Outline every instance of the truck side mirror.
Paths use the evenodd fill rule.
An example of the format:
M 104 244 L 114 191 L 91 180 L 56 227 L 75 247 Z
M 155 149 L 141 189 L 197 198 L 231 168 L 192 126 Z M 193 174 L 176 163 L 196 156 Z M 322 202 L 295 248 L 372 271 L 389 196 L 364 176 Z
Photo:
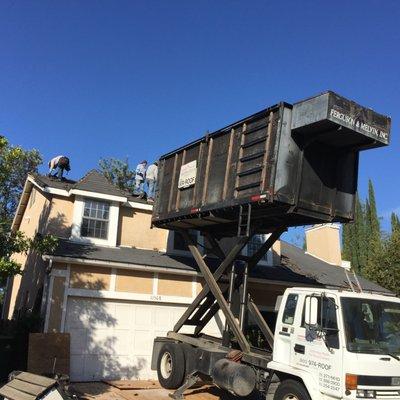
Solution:
M 305 324 L 309 326 L 310 327 L 317 327 L 318 321 L 318 297 L 314 296 L 306 296 L 305 301 L 305 313 L 304 320 Z

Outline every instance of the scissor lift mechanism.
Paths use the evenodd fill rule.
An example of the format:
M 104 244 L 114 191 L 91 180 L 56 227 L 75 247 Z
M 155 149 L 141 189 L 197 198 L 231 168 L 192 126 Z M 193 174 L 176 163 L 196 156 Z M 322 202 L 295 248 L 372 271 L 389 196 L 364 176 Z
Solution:
M 179 230 L 196 262 L 204 278 L 206 284 L 175 325 L 173 332 L 177 334 L 184 325 L 194 326 L 194 337 L 198 337 L 203 329 L 219 310 L 223 312 L 226 322 L 222 343 L 225 347 L 230 345 L 229 329 L 231 330 L 242 352 L 250 353 L 250 345 L 243 332 L 247 311 L 249 311 L 272 350 L 273 343 L 273 334 L 248 292 L 248 279 L 251 271 L 265 254 L 286 230 L 286 226 L 279 226 L 272 231 L 270 236 L 254 254 L 249 257 L 240 254 L 242 250 L 257 232 L 256 226 L 252 230 L 250 217 L 251 209 L 251 204 L 249 204 L 246 210 L 241 209 L 238 227 L 238 239 L 236 243 L 227 254 L 222 250 L 216 238 L 211 233 L 204 233 L 211 246 L 212 253 L 219 258 L 220 264 L 213 274 L 204 259 L 205 258 L 200 252 L 197 245 L 190 236 L 187 230 Z M 233 294 L 239 290 L 240 301 L 239 322 L 235 317 L 231 309 Z M 242 273 L 237 273 L 234 266 L 237 259 L 245 263 Z M 225 273 L 229 273 L 229 285 L 219 285 Z M 246 215 L 246 226 L 243 230 L 242 214 Z

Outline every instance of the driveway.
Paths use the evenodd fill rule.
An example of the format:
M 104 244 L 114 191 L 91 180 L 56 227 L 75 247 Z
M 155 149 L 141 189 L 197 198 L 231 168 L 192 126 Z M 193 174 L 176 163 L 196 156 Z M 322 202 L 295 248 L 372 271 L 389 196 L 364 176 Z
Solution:
M 71 385 L 73 390 L 78 396 L 80 400 L 165 400 L 170 399 L 169 394 L 171 391 L 161 388 L 157 381 L 119 381 L 122 383 L 117 386 L 124 387 L 123 389 L 101 382 L 75 383 Z M 238 398 L 214 386 L 206 386 L 196 387 L 185 392 L 185 400 L 237 400 Z M 250 399 L 259 400 L 262 396 L 256 395 Z M 129 389 L 130 383 L 136 389 Z

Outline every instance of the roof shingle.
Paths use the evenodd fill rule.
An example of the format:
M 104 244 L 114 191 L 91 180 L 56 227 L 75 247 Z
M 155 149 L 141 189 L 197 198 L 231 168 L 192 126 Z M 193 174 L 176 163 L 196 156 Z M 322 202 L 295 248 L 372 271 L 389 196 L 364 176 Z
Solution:
M 251 271 L 251 277 L 276 281 L 281 281 L 296 284 L 303 284 L 311 286 L 322 286 L 349 289 L 349 285 L 344 269 L 338 266 L 333 266 L 305 253 L 303 250 L 285 242 L 281 242 L 282 256 L 281 266 L 267 266 L 259 265 Z M 177 256 L 156 251 L 124 247 L 115 248 L 79 243 L 64 239 L 60 239 L 59 245 L 53 256 L 99 261 L 141 265 L 191 271 L 198 269 L 192 257 Z M 385 293 L 391 292 L 374 283 L 360 277 L 360 282 L 364 290 Z M 207 262 L 213 270 L 217 265 L 217 260 L 207 258 Z

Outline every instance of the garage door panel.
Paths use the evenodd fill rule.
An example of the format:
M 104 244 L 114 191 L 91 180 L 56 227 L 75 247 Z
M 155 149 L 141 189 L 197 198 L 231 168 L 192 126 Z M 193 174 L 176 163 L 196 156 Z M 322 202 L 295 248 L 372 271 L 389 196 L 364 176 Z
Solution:
M 70 359 L 70 378 L 73 382 L 74 381 L 84 380 L 84 362 L 85 358 L 84 354 L 76 355 L 71 354 Z
M 135 313 L 135 318 L 134 322 L 136 326 L 140 326 L 151 327 L 153 323 L 153 314 L 152 309 L 150 305 L 136 305 L 135 308 L 134 315 Z
M 86 354 L 99 354 L 109 355 L 114 353 L 114 349 L 118 340 L 113 330 L 111 330 L 100 328 L 102 329 L 94 329 L 88 330 L 86 344 L 87 349 Z
M 156 374 L 152 373 L 155 371 L 151 371 L 151 357 L 149 356 L 136 356 L 134 357 L 133 358 L 133 364 L 136 370 L 136 373 L 135 378 L 138 379 L 148 379 L 155 378 Z
M 125 356 L 129 356 L 132 352 L 132 350 L 134 343 L 132 332 L 132 330 L 128 329 L 115 329 L 114 332 L 116 339 L 116 341 L 114 347 L 114 352 L 119 355 Z
M 115 379 L 155 379 L 156 372 L 151 370 L 151 357 L 154 338 L 158 336 L 165 336 L 168 331 L 173 329 L 175 323 L 183 313 L 186 307 L 182 305 L 96 299 L 74 298 L 69 297 L 66 324 L 66 331 L 71 333 L 71 380 L 87 381 L 110 378 Z M 217 326 L 215 322 L 209 329 L 214 332 Z M 193 331 L 192 327 L 188 327 L 188 331 Z
M 134 353 L 140 355 L 146 355 L 151 354 L 154 335 L 154 331 L 136 329 L 134 332 Z
M 80 328 L 85 329 L 87 326 L 87 317 L 83 309 L 84 308 L 80 301 L 76 299 L 69 299 L 68 304 L 68 323 L 69 327 L 76 329 Z
M 132 320 L 134 317 L 134 311 L 131 304 L 116 304 L 115 309 L 115 326 L 122 329 L 129 329 L 132 325 Z
M 82 354 L 85 352 L 86 346 L 86 341 L 87 329 L 85 328 L 74 328 L 70 330 L 70 350 L 71 354 L 78 355 Z
M 165 328 L 165 330 L 167 330 L 171 329 L 171 324 L 172 320 L 171 311 L 168 307 L 156 307 L 155 310 L 155 322 L 158 326 L 159 327 Z

